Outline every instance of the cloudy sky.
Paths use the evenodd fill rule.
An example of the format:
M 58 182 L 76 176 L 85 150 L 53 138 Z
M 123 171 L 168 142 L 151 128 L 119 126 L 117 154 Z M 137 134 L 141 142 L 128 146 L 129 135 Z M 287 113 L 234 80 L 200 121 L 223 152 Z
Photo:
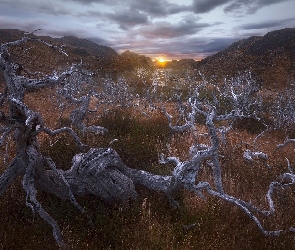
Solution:
M 295 0 L 155 0 L 17 0 L 0 0 L 0 28 L 11 28 L 31 32 L 37 29 L 43 29 L 35 34 L 40 35 L 49 35 L 53 37 L 59 37 L 70 35 L 88 39 L 99 44 L 110 46 L 120 53 L 128 49 L 134 52 L 156 58 L 162 57 L 169 59 L 191 58 L 200 59 L 217 52 L 225 48 L 235 41 L 255 35 L 264 35 L 270 31 L 285 28 L 295 28 Z

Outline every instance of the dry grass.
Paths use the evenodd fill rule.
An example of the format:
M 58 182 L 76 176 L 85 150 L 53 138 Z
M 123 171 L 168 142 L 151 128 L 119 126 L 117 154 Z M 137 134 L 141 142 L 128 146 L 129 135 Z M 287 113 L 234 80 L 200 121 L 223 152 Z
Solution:
M 237 207 L 206 195 L 205 201 L 190 192 L 182 190 L 175 195 L 182 209 L 174 210 L 164 195 L 138 187 L 139 198 L 128 206 L 107 207 L 98 199 L 92 196 L 78 197 L 78 202 L 88 210 L 94 220 L 94 227 L 89 226 L 86 218 L 68 202 L 41 192 L 37 196 L 46 210 L 58 221 L 65 239 L 72 249 L 294 249 L 295 240 L 294 234 L 287 233 L 277 237 L 269 237 L 262 234 L 254 223 Z M 104 116 L 91 122 L 106 126 L 109 130 L 109 134 L 104 136 L 82 135 L 83 139 L 92 146 L 105 147 L 114 137 L 120 140 L 112 145 L 119 153 L 125 163 L 131 167 L 145 169 L 158 173 L 169 173 L 173 166 L 162 166 L 158 164 L 158 154 L 163 152 L 166 156 L 175 154 L 182 160 L 187 160 L 189 147 L 193 139 L 188 132 L 181 135 L 170 133 L 164 116 L 155 112 L 150 120 L 128 110 L 110 112 L 109 116 Z M 251 165 L 243 160 L 243 150 L 250 147 L 256 135 L 246 131 L 235 129 L 228 138 L 227 144 L 221 146 L 220 151 L 224 189 L 228 193 L 262 207 L 267 208 L 265 195 L 271 181 L 276 180 L 279 175 L 287 170 L 286 156 L 294 165 L 295 159 L 292 145 L 274 152 L 275 146 L 284 141 L 284 133 L 278 131 L 267 134 L 258 141 L 259 150 L 269 153 L 271 169 L 267 169 L 262 161 Z M 34 218 L 30 210 L 25 204 L 25 196 L 20 177 L 0 199 L 0 249 L 57 249 L 50 227 L 38 216 Z M 275 202 L 278 209 L 275 215 L 269 218 L 258 216 L 267 229 L 287 228 L 295 224 L 294 194 L 295 188 L 275 191 Z M 57 162 L 59 167 L 66 168 L 70 166 L 70 159 L 78 150 L 68 146 L 74 144 L 66 135 L 54 139 L 59 142 L 49 147 L 49 138 L 40 134 L 43 152 Z M 28 97 L 29 105 L 46 114 L 45 121 L 53 127 L 56 123 L 52 106 L 38 104 L 48 97 L 38 92 Z M 205 166 L 200 173 L 199 180 L 213 182 L 211 170 Z M 206 132 L 205 127 L 198 125 L 199 131 Z M 206 138 L 200 137 L 201 142 L 206 143 Z M 0 172 L 4 171 L 6 166 L 2 165 Z M 184 226 L 196 224 L 188 229 Z M 10 146 L 13 151 L 13 142 Z

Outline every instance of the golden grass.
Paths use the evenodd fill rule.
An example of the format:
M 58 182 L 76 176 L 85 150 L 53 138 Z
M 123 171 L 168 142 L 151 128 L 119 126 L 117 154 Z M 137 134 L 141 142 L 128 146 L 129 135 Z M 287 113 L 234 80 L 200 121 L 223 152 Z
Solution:
M 264 236 L 254 223 L 238 208 L 233 205 L 207 195 L 205 201 L 189 191 L 183 190 L 174 195 L 181 206 L 180 210 L 174 209 L 162 193 L 154 192 L 138 187 L 139 198 L 128 206 L 107 207 L 94 196 L 78 197 L 78 202 L 89 211 L 93 219 L 94 227 L 89 226 L 87 219 L 70 203 L 39 191 L 38 198 L 43 206 L 59 223 L 65 240 L 72 249 L 293 249 L 295 242 L 294 234 L 287 233 L 277 237 Z M 134 111 L 127 110 L 114 113 L 89 122 L 99 125 L 109 125 L 109 134 L 104 136 L 82 135 L 83 139 L 93 147 L 106 147 L 114 137 L 120 140 L 112 145 L 119 153 L 126 164 L 133 167 L 146 169 L 156 173 L 169 173 L 172 169 L 172 165 L 164 166 L 158 164 L 158 154 L 163 152 L 166 156 L 173 155 L 187 161 L 189 148 L 193 140 L 190 133 L 178 134 L 170 134 L 166 118 L 161 114 L 153 112 L 151 121 Z M 224 188 L 227 193 L 235 196 L 267 209 L 266 193 L 270 183 L 287 170 L 286 156 L 294 164 L 295 160 L 294 145 L 289 145 L 285 148 L 274 152 L 276 145 L 283 142 L 285 134 L 281 131 L 269 132 L 258 141 L 259 150 L 269 154 L 269 163 L 273 168 L 267 169 L 262 161 L 251 165 L 243 160 L 243 150 L 250 147 L 256 135 L 243 130 L 234 129 L 227 139 L 227 144 L 220 147 L 221 163 Z M 50 227 L 38 216 L 34 218 L 30 210 L 25 204 L 25 194 L 21 185 L 21 177 L 0 197 L 0 249 L 57 249 Z M 275 203 L 278 209 L 275 215 L 268 218 L 257 215 L 267 229 L 287 228 L 295 224 L 294 194 L 295 187 L 284 190 L 276 190 L 275 195 Z M 43 152 L 59 162 L 58 166 L 64 168 L 61 158 L 69 160 L 76 153 L 76 149 L 70 148 L 65 144 L 73 144 L 67 136 L 56 137 L 60 141 L 49 147 L 49 137 L 39 134 Z M 46 115 L 44 119 L 49 126 L 56 126 L 56 113 L 50 103 L 44 102 L 48 97 L 48 93 L 35 92 L 26 99 L 30 106 Z M 213 182 L 211 170 L 204 166 L 201 171 L 198 180 Z M 198 131 L 206 132 L 206 127 L 198 125 Z M 205 137 L 199 137 L 200 142 L 209 143 Z M 1 164 L 0 172 L 4 171 L 6 166 Z M 14 146 L 12 141 L 8 149 L 13 150 Z M 185 227 L 194 224 L 189 230 Z

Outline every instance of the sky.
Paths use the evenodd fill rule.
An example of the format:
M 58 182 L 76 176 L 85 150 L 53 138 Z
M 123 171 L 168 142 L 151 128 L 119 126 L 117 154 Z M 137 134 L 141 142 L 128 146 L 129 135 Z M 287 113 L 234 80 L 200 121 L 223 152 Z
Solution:
M 264 35 L 268 32 L 279 29 L 295 27 L 295 0 L 166 0 L 28 0 L 0 0 L 0 29 L 17 29 L 28 32 L 32 32 L 37 29 L 43 29 L 34 34 L 39 35 L 45 35 L 53 37 L 74 36 L 87 39 L 102 45 L 110 46 L 119 53 L 129 50 L 136 53 L 145 55 L 155 59 L 163 58 L 167 60 L 187 58 L 199 60 L 226 48 L 234 42 L 251 36 Z

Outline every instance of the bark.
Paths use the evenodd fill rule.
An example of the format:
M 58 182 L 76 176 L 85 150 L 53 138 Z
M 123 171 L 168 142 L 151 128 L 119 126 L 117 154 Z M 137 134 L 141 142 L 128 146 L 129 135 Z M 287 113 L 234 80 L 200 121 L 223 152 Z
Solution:
M 126 202 L 130 199 L 135 199 L 137 196 L 133 182 L 130 178 L 118 170 L 118 167 L 122 167 L 123 163 L 118 154 L 110 149 L 91 149 L 88 153 L 76 155 L 73 159 L 73 165 L 70 170 L 67 171 L 63 174 L 71 187 L 72 192 L 77 195 L 94 194 L 108 204 L 113 204 L 116 202 Z
M 24 173 L 25 170 L 24 167 L 19 158 L 14 158 L 12 161 L 0 177 L 0 196 L 8 189 L 15 179 L 18 176 Z

